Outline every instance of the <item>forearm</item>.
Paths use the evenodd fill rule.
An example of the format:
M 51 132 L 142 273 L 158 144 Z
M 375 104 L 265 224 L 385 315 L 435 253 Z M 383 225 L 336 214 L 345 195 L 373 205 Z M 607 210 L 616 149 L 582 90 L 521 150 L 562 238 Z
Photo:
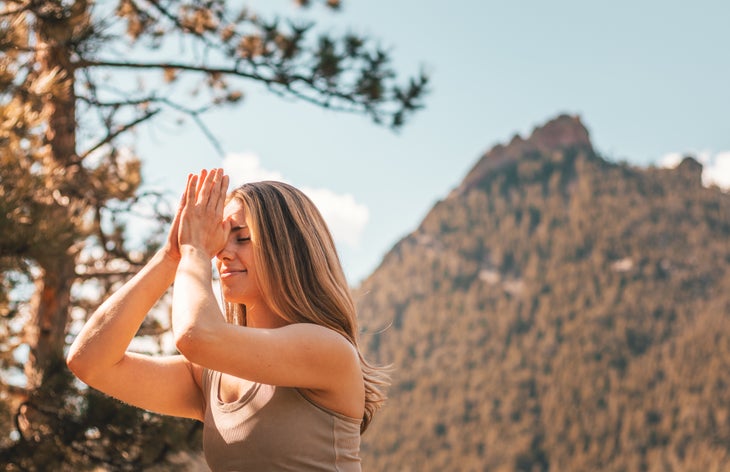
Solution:
M 175 276 L 175 288 L 173 292 L 172 327 L 178 349 L 185 355 L 190 354 L 190 348 L 197 348 L 200 341 L 208 338 L 209 334 L 215 332 L 216 325 L 224 322 L 216 299 L 212 289 L 211 259 L 205 252 L 195 247 L 186 245 L 181 248 L 182 257 Z
M 120 289 L 110 296 L 94 313 L 84 326 L 69 350 L 68 363 L 72 370 L 80 377 L 88 377 L 107 370 L 123 359 L 128 346 L 138 330 L 146 315 L 167 289 L 174 279 L 177 263 L 174 259 L 167 256 L 161 251 L 154 255 L 148 264 L 144 267 Z

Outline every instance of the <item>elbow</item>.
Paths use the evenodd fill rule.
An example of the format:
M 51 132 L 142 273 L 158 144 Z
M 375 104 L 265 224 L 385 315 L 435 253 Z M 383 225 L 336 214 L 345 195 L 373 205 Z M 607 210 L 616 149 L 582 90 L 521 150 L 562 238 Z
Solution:
M 186 329 L 179 332 L 175 332 L 174 337 L 176 349 L 182 354 L 187 357 L 187 353 L 192 350 L 193 343 L 193 333 L 191 329 Z
M 76 341 L 71 345 L 65 359 L 68 369 L 80 380 L 87 385 L 95 387 L 100 379 L 110 371 L 110 367 L 102 357 L 101 359 L 99 353 L 90 348 L 86 347 L 83 342 Z
M 176 349 L 191 362 L 196 362 L 200 356 L 205 337 L 204 330 L 197 326 L 193 325 L 177 331 L 175 331 L 174 336 Z
M 85 383 L 89 384 L 88 380 L 91 375 L 91 368 L 92 366 L 84 357 L 74 345 L 72 345 L 66 357 L 66 364 L 69 369 L 74 375 Z

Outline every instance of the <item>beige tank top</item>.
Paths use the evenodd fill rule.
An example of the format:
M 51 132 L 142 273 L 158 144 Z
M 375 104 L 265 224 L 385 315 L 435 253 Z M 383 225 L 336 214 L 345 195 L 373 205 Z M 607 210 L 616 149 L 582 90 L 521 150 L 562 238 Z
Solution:
M 203 436 L 203 448 L 207 463 L 213 472 L 232 471 L 339 471 L 344 472 L 361 471 L 359 452 L 360 446 L 360 420 L 342 415 L 314 404 L 294 388 L 279 387 L 263 384 L 255 384 L 235 402 L 225 403 L 220 400 L 219 389 L 221 376 L 219 372 L 203 369 L 203 391 L 206 403 Z

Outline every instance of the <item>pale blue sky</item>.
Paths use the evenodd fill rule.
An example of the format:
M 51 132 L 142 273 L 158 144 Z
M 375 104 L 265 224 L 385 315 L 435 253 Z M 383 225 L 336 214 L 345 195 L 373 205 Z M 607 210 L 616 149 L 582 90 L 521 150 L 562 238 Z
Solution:
M 491 1 L 343 0 L 343 11 L 334 14 L 317 5 L 306 11 L 295 8 L 290 0 L 251 1 L 251 5 L 284 15 L 307 15 L 321 20 L 332 33 L 352 30 L 375 37 L 391 49 L 394 62 L 405 77 L 424 67 L 433 79 L 427 105 L 397 134 L 373 124 L 366 118 L 321 110 L 310 105 L 286 102 L 244 82 L 245 99 L 239 106 L 210 114 L 207 121 L 228 153 L 248 155 L 240 163 L 273 173 L 297 186 L 351 197 L 347 205 L 357 204 L 353 220 L 336 224 L 353 225 L 350 232 L 339 230 L 339 251 L 351 283 L 356 284 L 376 268 L 384 254 L 402 237 L 413 231 L 436 201 L 445 197 L 460 181 L 485 150 L 518 134 L 527 135 L 534 127 L 563 112 L 580 115 L 598 151 L 608 158 L 647 166 L 672 153 L 700 152 L 711 163 L 730 149 L 730 31 L 730 1 L 630 1 L 598 2 L 576 1 Z M 151 130 L 140 130 L 137 150 L 145 160 L 145 175 L 148 182 L 180 193 L 186 173 L 224 163 L 197 128 L 154 125 Z M 235 159 L 230 157 L 224 166 L 230 168 Z

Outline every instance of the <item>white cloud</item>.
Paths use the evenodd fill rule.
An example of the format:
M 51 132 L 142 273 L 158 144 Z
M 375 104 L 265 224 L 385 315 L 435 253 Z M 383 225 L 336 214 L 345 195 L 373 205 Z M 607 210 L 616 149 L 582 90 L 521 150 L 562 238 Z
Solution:
M 702 181 L 705 186 L 715 185 L 726 190 L 730 189 L 730 151 L 724 151 L 713 154 L 706 151 L 694 154 L 690 154 L 699 162 L 703 165 Z M 658 166 L 665 168 L 674 168 L 681 163 L 686 154 L 678 153 L 667 153 L 658 160 Z
M 327 189 L 302 188 L 303 192 L 313 201 L 322 214 L 335 239 L 352 247 L 358 247 L 360 238 L 369 219 L 369 210 L 365 205 L 357 203 L 351 194 L 337 194 Z
M 726 151 L 715 154 L 709 162 L 705 163 L 702 177 L 704 185 L 708 186 L 713 184 L 724 189 L 730 189 L 730 151 Z
M 241 153 L 228 154 L 224 159 L 222 165 L 226 173 L 230 176 L 231 186 L 233 188 L 248 182 L 253 182 L 265 180 L 269 180 L 284 181 L 283 176 L 278 172 L 274 171 L 270 171 L 262 167 L 258 156 L 249 152 Z
M 680 164 L 683 159 L 683 155 L 680 153 L 669 153 L 659 158 L 659 167 L 666 168 L 675 168 Z
M 369 219 L 369 211 L 366 205 L 358 203 L 351 194 L 339 194 L 325 188 L 313 188 L 299 187 L 315 204 L 325 219 L 335 241 L 354 247 L 358 246 L 365 227 Z M 232 188 L 247 182 L 252 182 L 264 180 L 273 180 L 287 182 L 281 173 L 264 168 L 258 156 L 252 153 L 237 153 L 228 155 L 224 158 L 222 166 L 230 177 Z

